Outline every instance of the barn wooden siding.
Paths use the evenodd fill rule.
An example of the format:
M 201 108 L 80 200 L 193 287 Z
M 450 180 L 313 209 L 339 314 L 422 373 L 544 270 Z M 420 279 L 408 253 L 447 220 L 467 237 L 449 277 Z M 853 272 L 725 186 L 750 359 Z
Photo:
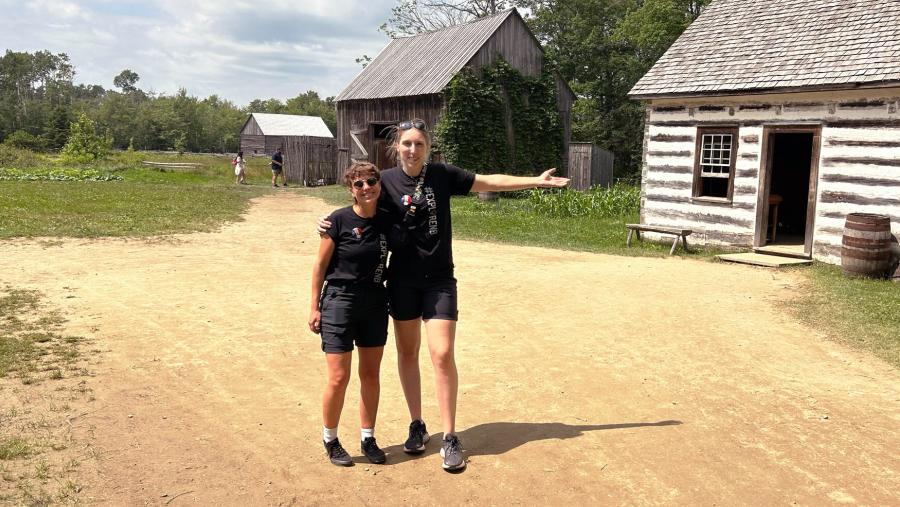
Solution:
M 890 216 L 893 234 L 900 233 L 900 87 L 875 90 L 693 99 L 652 100 L 648 106 L 642 186 L 641 222 L 695 229 L 698 242 L 751 246 L 754 237 L 760 174 L 765 166 L 762 143 L 765 126 L 821 126 L 821 133 L 813 240 L 813 258 L 839 264 L 842 232 L 846 214 L 853 212 L 877 213 Z M 692 198 L 697 129 L 704 126 L 739 126 L 733 198 L 731 203 L 709 203 Z
M 375 130 L 370 124 L 395 124 L 400 121 L 416 118 L 424 120 L 429 129 L 433 129 L 442 111 L 443 104 L 442 97 L 438 94 L 405 97 L 396 97 L 384 99 L 356 100 L 341 101 L 337 103 L 337 139 L 338 153 L 337 166 L 341 171 L 348 167 L 352 160 L 374 160 Z M 351 137 L 351 132 L 365 147 L 365 154 Z
M 280 148 L 284 149 L 284 136 L 265 136 L 256 121 L 251 115 L 240 132 L 240 148 L 245 154 L 245 156 L 256 155 L 265 155 L 270 156 L 276 149 Z
M 594 145 L 594 143 L 574 142 L 569 144 L 568 155 L 568 175 L 571 179 L 570 187 L 577 190 L 585 190 L 593 186 L 608 188 L 612 185 L 612 179 L 614 157 L 612 153 Z
M 306 186 L 316 186 L 336 183 L 343 170 L 339 171 L 335 163 L 335 140 L 330 138 L 306 136 L 285 136 L 283 150 L 286 181 L 300 183 Z

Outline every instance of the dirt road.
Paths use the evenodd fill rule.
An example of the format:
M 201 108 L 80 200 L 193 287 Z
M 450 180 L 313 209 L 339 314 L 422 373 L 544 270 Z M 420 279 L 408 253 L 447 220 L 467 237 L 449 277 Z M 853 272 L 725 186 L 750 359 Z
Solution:
M 455 241 L 461 312 L 457 348 L 461 383 L 458 424 L 470 464 L 464 474 L 450 475 L 439 468 L 439 422 L 427 352 L 422 355 L 426 421 L 434 439 L 425 456 L 410 459 L 400 451 L 408 422 L 390 337 L 382 374 L 383 391 L 377 437 L 390 456 L 386 467 L 364 463 L 345 470 L 328 464 L 321 445 L 321 397 L 324 363 L 318 339 L 306 330 L 310 269 L 317 240 L 312 231 L 313 217 L 331 208 L 318 200 L 287 192 L 257 199 L 245 219 L 213 233 L 174 236 L 153 241 L 114 239 L 48 242 L 21 240 L 0 242 L 0 271 L 9 285 L 40 290 L 69 317 L 68 332 L 90 337 L 98 351 L 89 383 L 96 397 L 74 422 L 76 437 L 95 450 L 81 468 L 82 502 L 116 505 L 538 504 L 717 505 L 758 504 L 900 504 L 900 373 L 878 360 L 828 341 L 792 319 L 783 308 L 800 281 L 793 274 L 677 258 L 631 258 Z M 351 453 L 358 457 L 357 381 L 353 379 L 339 430 Z

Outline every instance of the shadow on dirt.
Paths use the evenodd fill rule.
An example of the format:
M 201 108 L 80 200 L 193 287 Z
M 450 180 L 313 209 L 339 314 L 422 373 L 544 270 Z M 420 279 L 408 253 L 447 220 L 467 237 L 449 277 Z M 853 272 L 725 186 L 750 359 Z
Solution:
M 539 423 L 497 422 L 478 425 L 459 432 L 458 436 L 463 443 L 466 456 L 499 455 L 532 441 L 553 439 L 568 439 L 580 436 L 586 432 L 647 427 L 673 426 L 684 424 L 678 420 L 664 420 L 656 422 L 647 422 L 589 425 L 572 425 L 561 423 Z M 403 452 L 402 445 L 394 445 L 383 449 L 389 456 L 389 463 L 395 464 L 438 453 L 443 433 L 433 433 L 425 451 L 419 455 L 408 455 Z

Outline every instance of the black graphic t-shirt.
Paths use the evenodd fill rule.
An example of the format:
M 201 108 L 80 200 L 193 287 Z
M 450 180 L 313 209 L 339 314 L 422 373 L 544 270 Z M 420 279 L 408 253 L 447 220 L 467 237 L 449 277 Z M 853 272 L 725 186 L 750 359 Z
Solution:
M 470 192 L 475 179 L 475 174 L 452 165 L 429 163 L 425 169 L 425 176 L 420 196 L 415 194 L 419 178 L 407 176 L 398 166 L 381 172 L 382 192 L 379 206 L 389 213 L 396 224 L 392 233 L 391 277 L 416 278 L 424 276 L 452 276 L 453 271 L 450 199 L 452 195 L 464 195 Z
M 326 232 L 336 244 L 325 277 L 326 281 L 363 285 L 381 285 L 384 281 L 388 250 L 386 233 L 389 226 L 386 215 L 378 213 L 372 218 L 364 218 L 357 215 L 351 206 L 334 211 L 328 218 L 333 224 Z

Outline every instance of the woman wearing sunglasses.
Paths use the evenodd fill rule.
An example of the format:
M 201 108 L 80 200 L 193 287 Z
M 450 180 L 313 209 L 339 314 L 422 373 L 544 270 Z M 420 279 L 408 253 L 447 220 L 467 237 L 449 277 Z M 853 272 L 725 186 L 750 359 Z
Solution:
M 540 187 L 562 187 L 568 184 L 568 178 L 554 177 L 555 168 L 534 177 L 522 177 L 499 174 L 479 175 L 448 164 L 428 163 L 432 140 L 423 121 L 416 119 L 393 126 L 389 138 L 391 150 L 399 166 L 382 171 L 382 194 L 379 207 L 394 223 L 393 231 L 400 240 L 392 242 L 392 256 L 389 268 L 388 291 L 397 344 L 399 375 L 411 418 L 408 437 L 403 451 L 413 454 L 424 452 L 429 435 L 422 417 L 419 360 L 422 323 L 425 328 L 432 363 L 434 367 L 437 395 L 444 437 L 441 450 L 444 470 L 455 471 L 465 469 L 466 463 L 455 428 L 458 381 L 454 352 L 457 317 L 457 282 L 454 276 L 450 203 L 451 196 L 472 192 L 509 191 Z M 319 220 L 319 228 L 322 233 L 330 226 L 328 220 Z
M 320 333 L 327 366 L 327 383 L 323 398 L 323 437 L 325 448 L 331 463 L 340 466 L 351 466 L 354 462 L 338 440 L 337 429 L 351 372 L 351 360 L 355 342 L 358 349 L 360 388 L 361 450 L 372 463 L 386 463 L 385 453 L 375 444 L 374 431 L 380 393 L 380 366 L 387 337 L 387 298 L 384 282 L 388 250 L 386 232 L 390 225 L 384 221 L 385 215 L 376 213 L 381 190 L 379 171 L 373 164 L 353 163 L 346 172 L 344 178 L 353 199 L 353 205 L 336 210 L 328 217 L 332 227 L 322 236 L 312 279 L 312 302 L 308 324 L 312 332 Z

